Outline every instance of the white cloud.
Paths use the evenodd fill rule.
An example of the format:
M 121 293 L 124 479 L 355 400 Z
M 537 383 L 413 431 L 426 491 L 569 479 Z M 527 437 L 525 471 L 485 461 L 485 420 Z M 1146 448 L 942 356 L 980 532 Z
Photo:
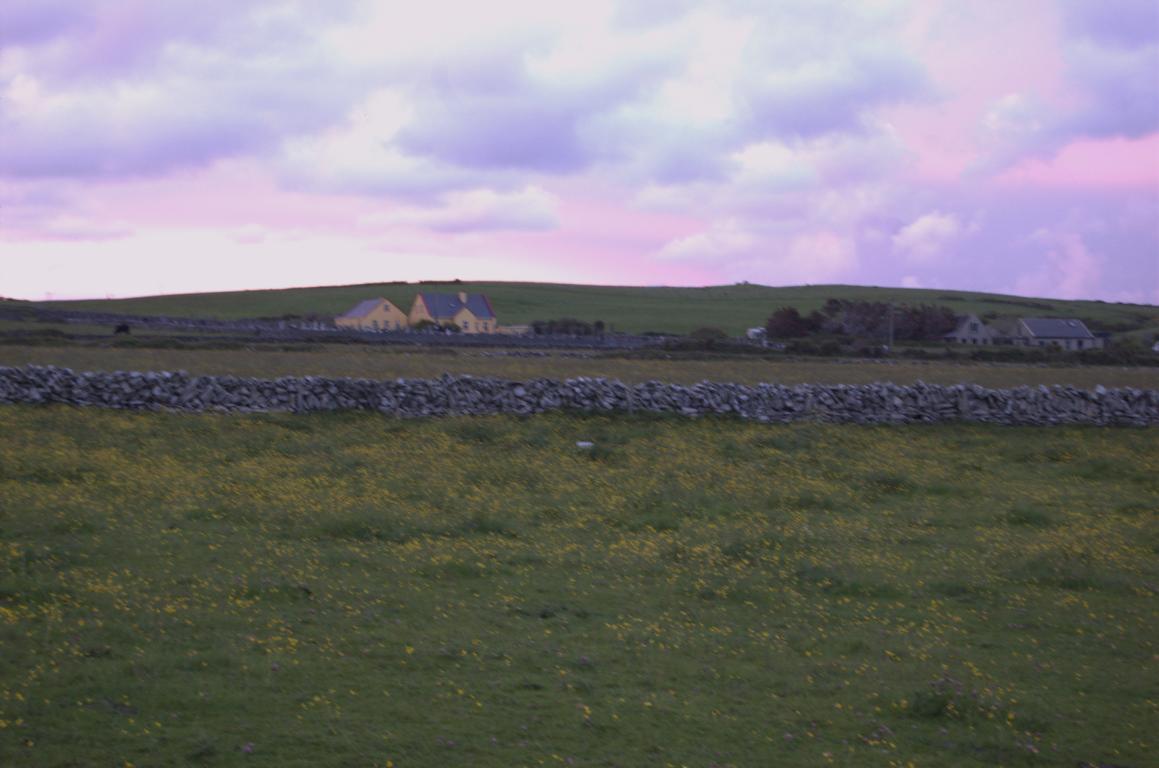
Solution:
M 746 253 L 757 244 L 758 239 L 744 228 L 741 222 L 735 219 L 728 219 L 716 222 L 706 231 L 674 240 L 666 244 L 657 254 L 659 258 L 664 260 L 718 263 Z
M 796 189 L 815 185 L 819 180 L 818 175 L 807 155 L 792 148 L 782 142 L 771 140 L 745 146 L 731 155 L 736 167 L 732 182 L 749 187 L 768 189 Z
M 999 171 L 1026 158 L 1051 158 L 1065 146 L 1078 139 L 1142 138 L 1159 130 L 1159 61 L 1159 15 L 1153 0 L 1068 0 L 1059 4 L 1062 25 L 1058 46 L 1064 65 L 1063 73 L 1070 93 L 1049 103 L 1035 93 L 1011 93 L 993 102 L 980 124 L 987 153 L 974 170 Z
M 726 264 L 726 272 L 733 281 L 746 279 L 773 285 L 789 285 L 814 284 L 840 281 L 852 275 L 858 264 L 856 246 L 852 239 L 832 231 L 810 231 L 786 238 L 773 239 L 762 244 L 761 249 L 755 249 L 746 257 Z
M 824 282 L 850 275 L 857 265 L 856 247 L 852 239 L 830 231 L 813 231 L 789 235 L 761 231 L 758 224 L 734 219 L 727 219 L 714 223 L 704 232 L 674 240 L 663 247 L 658 254 L 659 259 L 711 265 L 721 269 L 730 279 L 758 281 L 781 285 Z
M 1003 96 L 991 104 L 982 119 L 982 126 L 991 136 L 993 140 L 1001 142 L 1022 142 L 1039 135 L 1046 126 L 1045 107 L 1026 95 L 1019 93 L 1011 93 Z
M 16 178 L 132 178 L 162 175 L 184 168 L 203 167 L 221 159 L 241 155 L 260 156 L 285 137 L 313 131 L 330 123 L 360 89 L 352 81 L 338 78 L 304 37 L 312 18 L 306 10 L 292 16 L 298 26 L 278 27 L 257 4 L 234 3 L 229 7 L 213 8 L 214 0 L 179 9 L 177 0 L 159 11 L 156 4 L 70 4 L 56 9 L 57 25 L 77 27 L 70 36 L 8 41 L 0 51 L 0 130 L 0 175 Z M 235 35 L 256 49 L 247 53 L 239 48 Z M 281 37 L 265 30 L 280 29 Z
M 128 222 L 96 214 L 89 198 L 55 184 L 41 180 L 19 184 L 0 185 L 0 209 L 1 215 L 0 238 L 15 241 L 32 238 L 51 240 L 100 241 L 124 238 L 132 233 L 133 226 Z
M 240 286 L 279 287 L 318 285 L 321 262 L 327 284 L 352 284 L 370 280 L 471 279 L 522 279 L 521 272 L 501 260 L 501 254 L 485 250 L 465 252 L 452 238 L 393 238 L 387 243 L 343 234 L 266 232 L 260 239 L 246 237 L 246 230 L 165 229 L 139 230 L 121 240 L 80 244 L 62 240 L 45 240 L 5 245 L 5 251 L 29 266 L 5 272 L 5 295 L 40 298 L 49 290 L 58 297 L 118 296 L 232 290 Z M 547 272 L 524 268 L 527 279 L 548 279 Z
M 406 153 L 395 145 L 394 138 L 413 118 L 413 107 L 405 92 L 398 89 L 380 89 L 369 94 L 349 111 L 343 124 L 317 134 L 289 139 L 282 144 L 277 163 L 284 182 L 292 186 L 323 192 L 374 195 L 430 196 L 451 189 L 471 184 L 473 175 L 433 158 Z
M 387 214 L 384 220 L 388 223 L 418 226 L 436 231 L 450 233 L 485 230 L 543 230 L 555 228 L 559 224 L 558 201 L 556 196 L 538 187 L 529 186 L 516 192 L 502 193 L 487 189 L 478 189 L 447 194 L 444 204 L 438 208 L 406 207 Z
M 856 250 L 854 242 L 849 238 L 830 232 L 817 232 L 798 235 L 791 240 L 786 259 L 773 259 L 774 266 L 784 276 L 790 276 L 795 282 L 819 282 L 831 280 L 849 272 L 856 264 Z
M 1030 240 L 1044 249 L 1040 266 L 1019 277 L 1012 291 L 1020 295 L 1035 296 L 1046 296 L 1067 299 L 1088 298 L 1099 293 L 1103 260 L 1100 255 L 1090 250 L 1081 235 L 1071 232 L 1058 233 L 1045 229 L 1038 229 L 1031 235 Z
M 179 12 L 143 6 L 128 13 L 111 0 L 75 5 L 53 1 L 18 25 L 19 39 L 0 52 L 1 173 L 32 178 L 134 178 L 163 175 L 236 157 L 251 157 L 296 190 L 432 200 L 451 190 L 516 189 L 562 174 L 591 174 L 620 185 L 722 183 L 736 170 L 753 197 L 892 168 L 889 149 L 870 145 L 887 132 L 870 117 L 883 104 L 924 98 L 924 70 L 903 46 L 891 46 L 902 6 L 892 1 L 850 8 L 832 0 L 782 0 L 774 4 L 724 3 L 627 9 L 614 0 L 559 5 L 523 0 L 497 0 L 477 9 L 455 0 L 431 0 L 418 5 L 400 0 L 343 0 L 322 8 L 301 0 L 202 0 L 173 1 Z
M 937 261 L 943 256 L 947 249 L 963 232 L 963 228 L 957 217 L 952 214 L 944 214 L 939 211 L 934 211 L 920 217 L 896 233 L 892 239 L 893 249 L 911 263 L 926 264 Z

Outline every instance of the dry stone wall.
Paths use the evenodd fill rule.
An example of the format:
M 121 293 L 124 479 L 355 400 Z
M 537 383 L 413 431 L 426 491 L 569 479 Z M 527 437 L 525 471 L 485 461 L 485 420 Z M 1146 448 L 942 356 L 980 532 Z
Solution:
M 298 412 L 361 409 L 402 417 L 507 414 L 526 415 L 550 411 L 671 413 L 687 416 L 726 415 L 748 420 L 781 423 L 803 420 L 865 424 L 965 421 L 1020 425 L 1085 424 L 1159 426 L 1159 390 L 1126 388 L 1087 390 L 1064 386 L 991 389 L 969 384 L 947 386 L 924 384 L 809 385 L 702 383 L 689 386 L 653 381 L 632 385 L 600 378 L 539 379 L 523 382 L 449 375 L 430 380 L 402 379 L 390 381 L 305 376 L 270 379 L 189 375 L 183 372 L 76 372 L 65 368 L 30 366 L 20 368 L 0 367 L 0 404 L 63 404 L 139 410 L 254 412 L 281 411 Z
M 109 328 L 124 324 L 136 331 L 183 331 L 185 340 L 314 342 L 343 343 L 349 342 L 403 346 L 538 349 L 637 349 L 663 344 L 665 337 L 619 334 L 576 336 L 560 334 L 542 335 L 477 334 L 404 331 L 365 331 L 338 328 L 329 320 L 292 319 L 288 320 L 250 319 L 225 320 L 209 318 L 134 315 L 50 309 L 20 305 L 16 307 L 0 307 L 0 319 L 20 321 L 105 326 Z M 199 337 L 189 335 L 198 332 L 213 333 L 215 336 Z

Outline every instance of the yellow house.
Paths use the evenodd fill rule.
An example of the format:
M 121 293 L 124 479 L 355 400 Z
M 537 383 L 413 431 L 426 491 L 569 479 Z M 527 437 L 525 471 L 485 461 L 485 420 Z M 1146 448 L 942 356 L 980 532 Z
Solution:
M 409 323 L 413 327 L 424 321 L 445 325 L 455 324 L 463 333 L 494 333 L 498 331 L 497 319 L 488 298 L 483 294 L 468 294 L 460 291 L 458 294 L 427 293 L 417 293 L 408 317 Z
M 383 331 L 402 330 L 408 327 L 407 315 L 386 299 L 380 298 L 364 300 L 345 313 L 335 318 L 336 327 L 354 330 L 367 331 Z

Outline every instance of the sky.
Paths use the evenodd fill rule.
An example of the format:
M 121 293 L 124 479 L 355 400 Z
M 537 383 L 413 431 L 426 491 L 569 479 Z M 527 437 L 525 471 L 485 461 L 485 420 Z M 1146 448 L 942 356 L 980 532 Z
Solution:
M 630 285 L 806 284 L 837 283 L 953 289 L 1159 304 L 1159 4 L 1152 0 L 490 0 L 0 0 L 0 296 L 28 299 L 102 297 L 427 279 L 514 280 Z

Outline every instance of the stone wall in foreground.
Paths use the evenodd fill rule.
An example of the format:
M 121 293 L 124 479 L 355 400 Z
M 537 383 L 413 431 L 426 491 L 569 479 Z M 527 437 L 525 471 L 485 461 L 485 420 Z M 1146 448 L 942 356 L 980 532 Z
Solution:
M 615 380 L 580 378 L 563 381 L 540 379 L 523 382 L 449 375 L 431 380 L 378 380 L 313 377 L 255 379 L 226 376 L 192 376 L 182 372 L 76 372 L 64 368 L 29 366 L 21 368 L 0 367 L 0 404 L 63 404 L 139 410 L 254 412 L 269 411 L 303 412 L 352 409 L 372 410 L 399 417 L 502 414 L 525 415 L 550 411 L 674 413 L 687 416 L 728 415 L 750 420 L 781 423 L 802 420 L 853 423 L 895 423 L 965 421 L 1025 425 L 1081 424 L 1159 426 L 1159 390 L 1126 388 L 1085 390 L 1066 386 L 993 389 L 967 384 L 947 386 L 923 384 L 803 385 L 703 383 L 688 386 L 656 382 L 627 385 Z

